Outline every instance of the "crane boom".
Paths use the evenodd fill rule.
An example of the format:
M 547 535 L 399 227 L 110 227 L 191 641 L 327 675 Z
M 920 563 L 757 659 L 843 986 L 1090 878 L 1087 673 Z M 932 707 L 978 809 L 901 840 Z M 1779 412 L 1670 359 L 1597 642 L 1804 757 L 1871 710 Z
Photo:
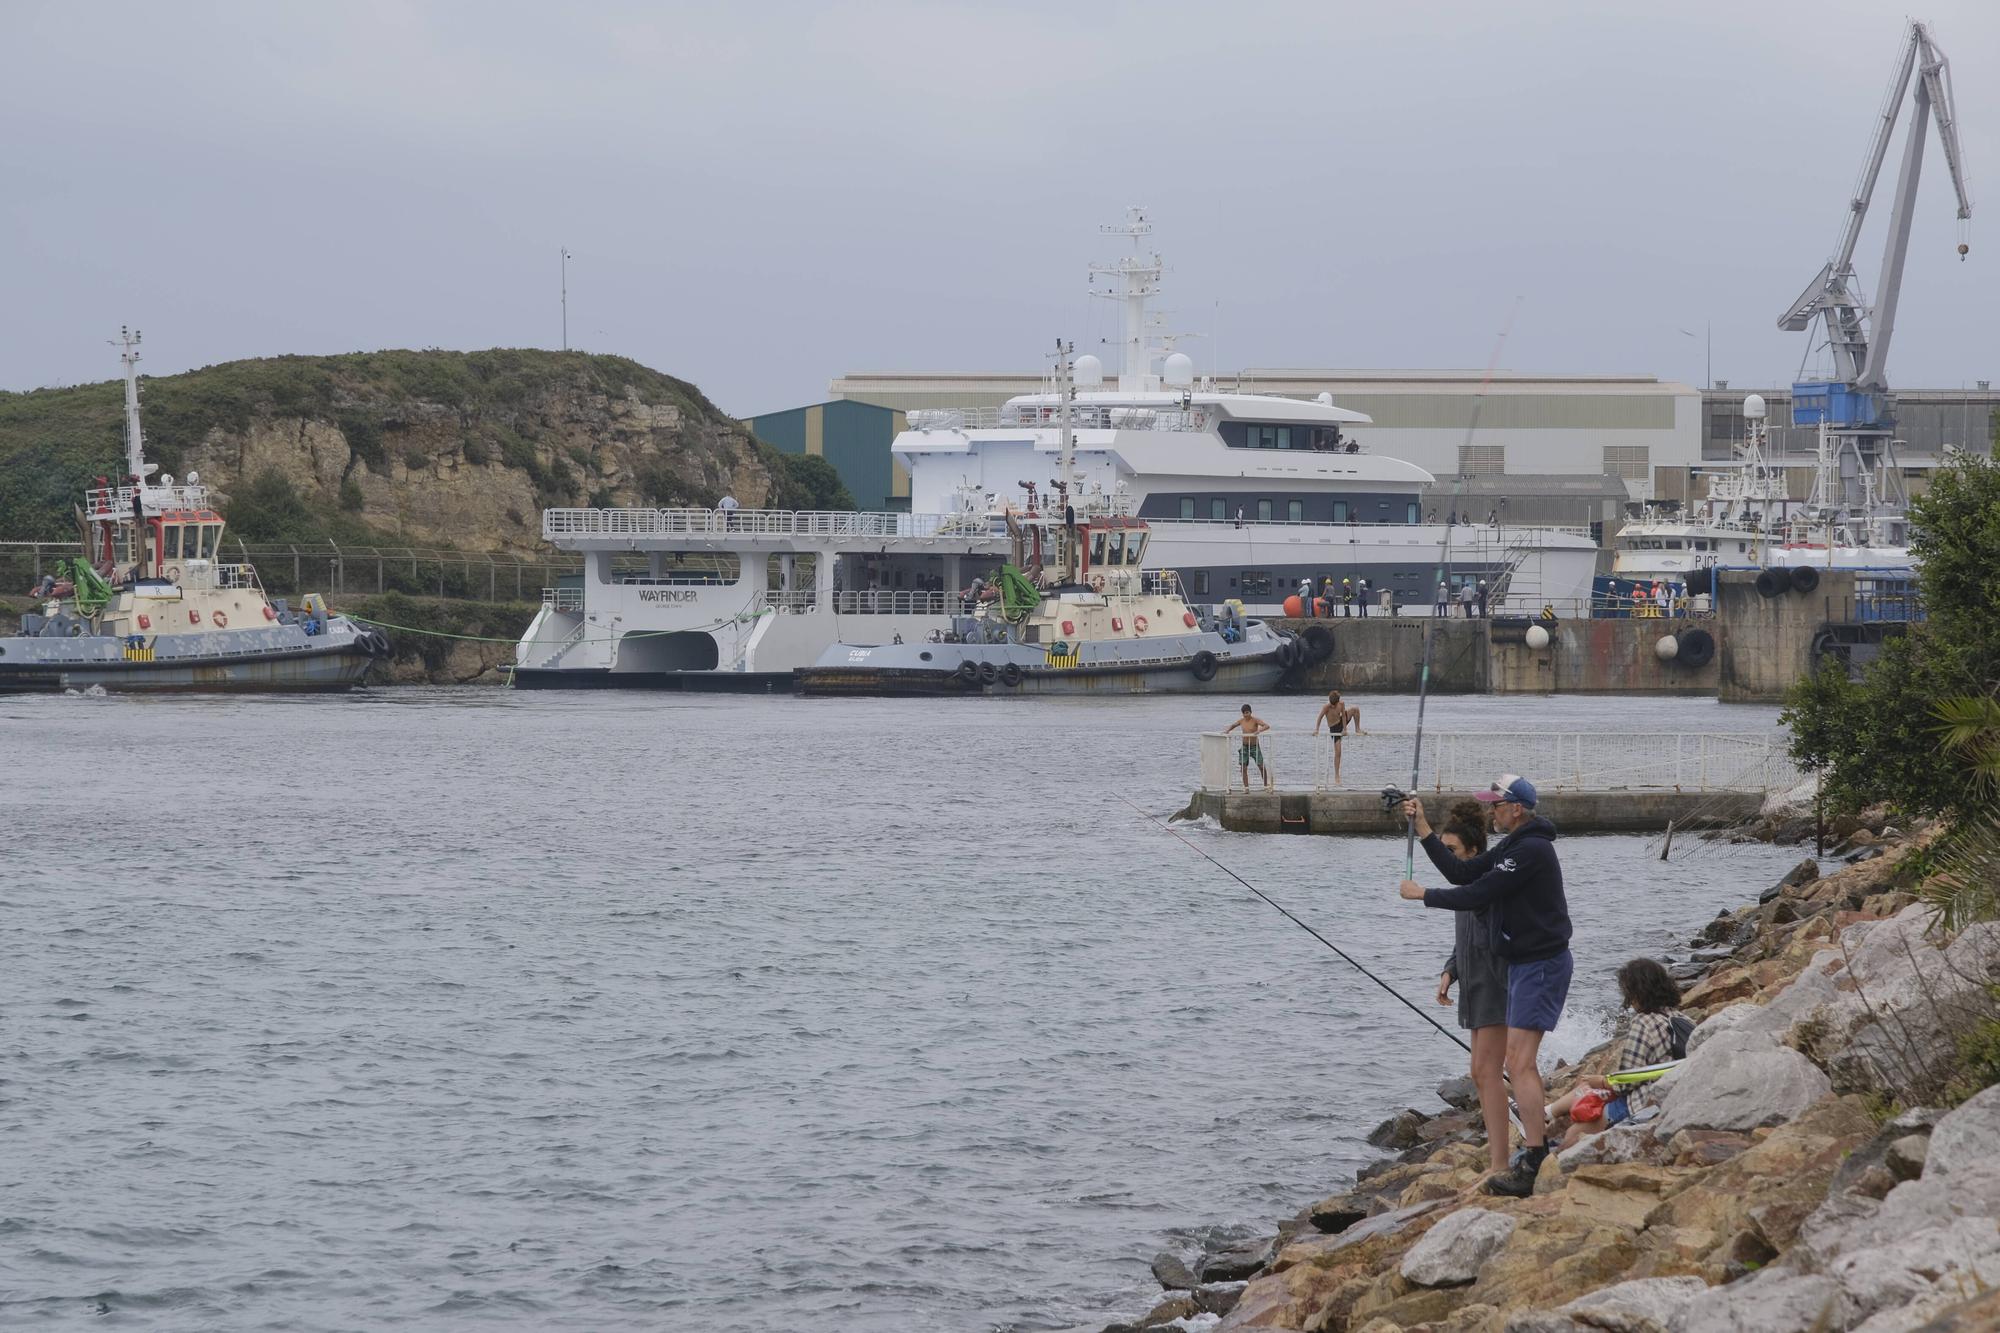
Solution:
M 1836 385 L 1844 391 L 1837 402 L 1829 400 L 1823 386 L 1818 396 L 1836 424 L 1873 425 L 1881 414 L 1880 396 L 1887 390 L 1886 361 L 1893 332 L 1929 121 L 1934 117 L 1958 201 L 1958 219 L 1970 217 L 1971 203 L 1963 169 L 1947 61 L 1923 23 L 1912 20 L 1854 192 L 1834 256 L 1777 323 L 1782 330 L 1803 331 L 1817 319 L 1825 323 Z M 1854 290 L 1853 256 L 1913 73 L 1917 77 L 1912 118 L 1899 167 L 1876 302 L 1872 310 L 1863 306 Z

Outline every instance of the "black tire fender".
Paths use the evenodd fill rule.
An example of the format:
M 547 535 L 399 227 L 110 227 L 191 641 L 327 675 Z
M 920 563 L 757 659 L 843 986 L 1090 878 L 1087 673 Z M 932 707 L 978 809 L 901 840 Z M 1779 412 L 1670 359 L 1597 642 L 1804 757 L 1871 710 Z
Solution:
M 1320 625 L 1314 625 L 1305 629 L 1299 637 L 1302 648 L 1306 654 L 1305 660 L 1312 663 L 1324 662 L 1333 655 L 1335 648 L 1335 637 L 1330 628 Z
M 969 686 L 978 682 L 980 672 L 978 663 L 968 659 L 961 661 L 956 669 L 955 674 L 960 681 Z
M 1216 654 L 1209 650 L 1204 649 L 1197 652 L 1191 660 L 1190 669 L 1196 680 L 1204 682 L 1214 679 L 1219 669 L 1219 662 Z
M 1713 636 L 1706 630 L 1696 628 L 1688 630 L 1679 637 L 1679 645 L 1676 659 L 1683 665 L 1693 668 L 1705 666 L 1714 658 L 1716 645 Z
M 1291 638 L 1284 638 L 1279 644 L 1274 654 L 1274 659 L 1281 668 L 1289 669 L 1297 663 L 1298 659 L 1297 650 Z
M 1000 669 L 999 676 L 1000 682 L 1007 687 L 1012 688 L 1018 687 L 1022 682 L 1025 674 L 1022 667 L 1018 663 L 1008 662 Z
M 1798 565 L 1791 568 L 1789 572 L 1790 588 L 1801 593 L 1811 593 L 1819 586 L 1820 574 L 1818 568 L 1808 565 Z
M 1791 587 L 1790 576 L 1786 570 L 1778 568 L 1766 568 L 1759 572 L 1755 581 L 1756 590 L 1763 598 L 1776 598 Z
M 983 661 L 978 664 L 978 672 L 981 683 L 989 685 L 995 683 L 999 674 L 998 669 L 992 661 Z

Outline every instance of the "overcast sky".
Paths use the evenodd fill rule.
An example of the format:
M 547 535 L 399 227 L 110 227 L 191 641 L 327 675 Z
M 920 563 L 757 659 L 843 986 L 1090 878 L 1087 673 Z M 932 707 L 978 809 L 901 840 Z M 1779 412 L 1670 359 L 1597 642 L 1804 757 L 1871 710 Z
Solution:
M 142 326 L 152 374 L 242 357 L 384 348 L 560 345 L 559 247 L 569 247 L 569 340 L 689 378 L 738 415 L 823 400 L 831 377 L 856 370 L 1034 370 L 1057 335 L 1088 344 L 1113 330 L 1113 311 L 1084 297 L 1087 263 L 1115 252 L 1096 229 L 1136 203 L 1152 210 L 1173 316 L 1199 366 L 1483 367 L 1517 297 L 1522 298 L 1502 364 L 1521 371 L 1637 371 L 1699 383 L 1710 321 L 1716 376 L 1740 384 L 1790 382 L 1808 342 L 1774 323 L 1828 256 L 1904 31 L 1894 3 L 1492 4 L 789 4 L 134 4 L 13 1 L 0 8 L 0 98 L 7 317 L 0 325 L 0 388 L 110 379 L 118 324 Z M 2000 374 L 2000 4 L 1938 0 L 1923 11 L 1952 62 L 1970 184 L 1994 193 L 1963 264 L 1944 161 L 1931 135 L 1889 374 L 1902 387 L 1954 387 Z M 1902 125 L 1858 258 L 1865 291 L 1873 293 Z

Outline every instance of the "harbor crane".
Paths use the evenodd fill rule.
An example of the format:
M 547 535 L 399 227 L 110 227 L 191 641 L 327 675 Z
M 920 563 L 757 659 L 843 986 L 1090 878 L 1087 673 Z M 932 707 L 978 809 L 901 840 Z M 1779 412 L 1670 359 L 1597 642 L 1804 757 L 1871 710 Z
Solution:
M 1894 420 L 1885 372 L 1909 241 L 1928 124 L 1933 116 L 1956 196 L 1961 233 L 1957 249 L 1962 261 L 1969 249 L 1963 230 L 1972 206 L 1963 168 L 1948 62 L 1924 23 L 1912 20 L 1889 91 L 1880 110 L 1866 161 L 1852 196 L 1835 254 L 1778 322 L 1780 329 L 1803 332 L 1817 320 L 1824 321 L 1833 368 L 1832 379 L 1798 381 L 1793 388 L 1793 424 L 1818 426 L 1838 436 L 1837 451 L 1853 454 L 1852 462 L 1868 469 L 1883 459 Z M 1855 289 L 1854 252 L 1912 75 L 1915 79 L 1914 104 L 1893 198 L 1878 290 L 1872 307 L 1863 304 Z M 1845 459 L 1840 472 L 1853 476 Z

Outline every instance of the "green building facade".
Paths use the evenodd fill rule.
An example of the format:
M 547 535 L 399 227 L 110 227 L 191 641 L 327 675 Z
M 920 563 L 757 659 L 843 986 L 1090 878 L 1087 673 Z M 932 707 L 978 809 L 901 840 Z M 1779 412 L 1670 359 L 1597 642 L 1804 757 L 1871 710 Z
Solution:
M 910 492 L 908 471 L 892 457 L 890 445 L 907 424 L 904 412 L 864 402 L 841 399 L 742 419 L 742 423 L 759 439 L 786 453 L 824 457 L 834 468 L 862 510 L 908 510 Z

